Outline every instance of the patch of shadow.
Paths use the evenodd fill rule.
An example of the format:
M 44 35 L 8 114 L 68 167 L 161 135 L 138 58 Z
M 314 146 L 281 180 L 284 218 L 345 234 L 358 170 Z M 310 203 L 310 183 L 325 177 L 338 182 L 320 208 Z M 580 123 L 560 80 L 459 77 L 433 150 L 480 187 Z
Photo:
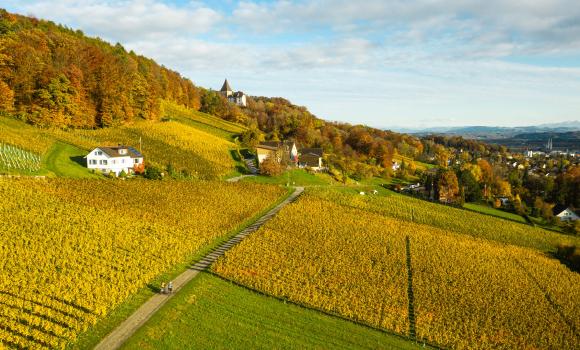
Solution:
M 84 167 L 86 167 L 86 159 L 82 156 L 72 156 L 71 155 L 70 160 Z

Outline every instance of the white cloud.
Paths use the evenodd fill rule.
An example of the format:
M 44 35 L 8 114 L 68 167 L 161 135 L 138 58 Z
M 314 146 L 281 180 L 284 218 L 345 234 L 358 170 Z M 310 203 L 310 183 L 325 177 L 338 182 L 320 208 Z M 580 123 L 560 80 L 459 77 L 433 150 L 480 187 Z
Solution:
M 218 12 L 210 8 L 194 4 L 183 7 L 172 6 L 156 0 L 135 0 L 111 2 L 107 2 L 92 0 L 82 2 L 71 0 L 49 1 L 41 0 L 28 5 L 21 6 L 25 12 L 43 18 L 52 19 L 58 22 L 78 25 L 85 32 L 97 35 L 112 41 L 127 42 L 146 39 L 160 39 L 169 37 L 200 34 L 210 31 L 222 17 Z
M 297 2 L 277 1 L 272 3 L 252 2 L 241 2 L 233 12 L 233 21 L 243 29 L 264 33 L 300 33 L 320 27 L 328 26 L 338 32 L 347 32 L 351 35 L 370 33 L 388 36 L 391 31 L 403 32 L 411 42 L 424 42 L 440 40 L 441 36 L 447 36 L 447 42 L 454 40 L 456 46 L 470 46 L 470 42 L 480 43 L 481 47 L 476 51 L 480 54 L 488 47 L 489 53 L 482 54 L 486 56 L 536 52 L 540 50 L 547 50 L 573 52 L 580 50 L 580 5 L 577 0 L 490 0 L 483 2 L 479 0 L 423 0 L 415 1 L 393 0 L 369 0 L 363 1 L 337 0 L 314 0 Z M 498 46 L 504 49 L 498 50 Z
M 559 58 L 565 56 L 580 57 L 580 6 L 576 0 L 429 0 L 368 0 L 359 2 L 350 0 L 277 1 L 272 3 L 243 1 L 221 8 L 211 3 L 190 2 L 184 5 L 169 5 L 161 0 L 78 1 L 64 0 L 43 0 L 20 2 L 8 0 L 9 8 L 19 12 L 53 20 L 115 42 L 179 71 L 201 86 L 219 88 L 224 77 L 228 77 L 235 87 L 253 95 L 284 96 L 296 103 L 306 105 L 317 114 L 328 119 L 362 122 L 377 126 L 398 124 L 411 126 L 420 123 L 432 124 L 443 121 L 460 124 L 528 124 L 532 122 L 577 119 L 580 108 L 580 68 L 555 68 L 503 62 L 506 57 L 521 55 Z

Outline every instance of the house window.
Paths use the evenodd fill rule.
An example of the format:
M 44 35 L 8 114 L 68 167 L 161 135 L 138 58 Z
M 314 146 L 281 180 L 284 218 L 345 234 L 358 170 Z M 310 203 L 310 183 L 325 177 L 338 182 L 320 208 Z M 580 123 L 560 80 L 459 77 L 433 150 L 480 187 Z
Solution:
M 139 164 L 139 159 L 135 158 L 134 160 L 134 164 Z
M 124 164 L 125 163 L 125 159 L 122 159 L 121 162 L 122 163 Z
M 103 165 L 107 165 L 108 164 L 107 160 L 100 160 L 100 164 Z
M 90 162 L 90 164 L 95 165 L 97 164 L 97 160 L 93 159 L 91 159 Z
M 96 155 L 101 156 L 102 155 L 102 151 L 96 151 Z

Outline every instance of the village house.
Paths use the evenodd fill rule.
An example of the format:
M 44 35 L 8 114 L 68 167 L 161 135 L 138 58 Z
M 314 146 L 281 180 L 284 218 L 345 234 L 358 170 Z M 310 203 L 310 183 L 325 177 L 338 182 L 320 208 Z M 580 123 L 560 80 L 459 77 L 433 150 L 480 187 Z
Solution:
M 243 107 L 246 107 L 247 103 L 246 99 L 246 95 L 242 92 L 240 91 L 234 92 L 226 79 L 224 82 L 222 87 L 220 91 L 221 94 L 228 99 L 228 101 L 236 104 Z
M 144 169 L 144 159 L 142 154 L 133 147 L 119 145 L 114 147 L 98 147 L 93 150 L 85 157 L 87 162 L 87 168 L 97 170 L 106 173 L 114 172 L 116 177 L 124 171 L 127 175 L 136 172 L 142 172 Z
M 553 208 L 553 212 L 554 216 L 559 218 L 562 221 L 575 221 L 579 219 L 580 219 L 580 217 L 569 207 L 561 205 L 558 205 Z
M 322 148 L 304 148 L 299 151 L 300 155 L 299 156 L 299 162 L 298 160 L 299 167 L 307 167 L 313 170 L 318 171 L 322 170 L 323 168 L 322 160 L 323 156 L 323 152 Z
M 298 151 L 295 142 L 291 141 L 286 141 L 282 142 L 278 141 L 269 141 L 267 142 L 262 142 L 256 146 L 256 150 L 258 159 L 258 163 L 260 164 L 268 157 L 276 157 L 277 161 L 280 162 L 285 158 L 292 163 L 296 163 L 298 159 Z

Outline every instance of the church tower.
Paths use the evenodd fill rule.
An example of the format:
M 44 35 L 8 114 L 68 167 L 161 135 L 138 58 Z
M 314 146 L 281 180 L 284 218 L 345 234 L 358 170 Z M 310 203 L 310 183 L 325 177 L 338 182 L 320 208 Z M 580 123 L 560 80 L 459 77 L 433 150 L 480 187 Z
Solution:
M 226 97 L 229 97 L 233 95 L 233 91 L 230 86 L 226 78 L 225 80 L 222 87 L 220 91 L 220 93 Z

